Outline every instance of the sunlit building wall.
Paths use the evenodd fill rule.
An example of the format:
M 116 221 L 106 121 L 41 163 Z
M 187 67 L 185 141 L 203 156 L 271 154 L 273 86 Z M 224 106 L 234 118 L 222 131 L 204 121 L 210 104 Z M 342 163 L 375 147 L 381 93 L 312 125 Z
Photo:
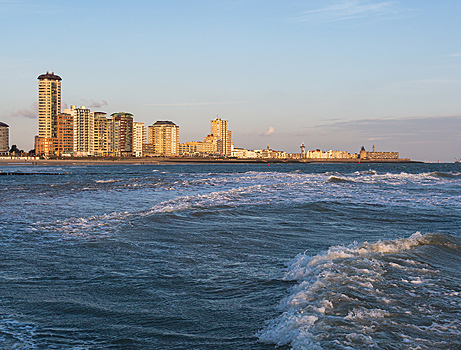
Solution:
M 48 73 L 43 74 L 38 77 L 39 82 L 38 91 L 38 137 L 57 137 L 57 117 L 61 112 L 61 77 L 52 73 L 46 72 Z
M 73 104 L 70 109 L 66 109 L 64 113 L 72 115 L 73 119 L 73 131 L 74 135 L 73 144 L 73 155 L 78 157 L 83 156 L 94 156 L 94 115 L 86 106 L 82 106 L 78 108 Z
M 105 156 L 109 154 L 109 121 L 105 112 L 94 112 L 94 156 Z
M 68 156 L 73 155 L 73 142 L 74 136 L 73 127 L 74 129 L 73 121 L 73 117 L 71 114 L 61 113 L 57 116 L 57 132 L 56 143 L 57 141 L 56 150 L 56 154 L 59 156 Z
M 146 137 L 145 124 L 142 122 L 133 122 L 133 155 L 136 157 L 142 157 L 143 155 L 143 146 L 146 142 Z
M 129 113 L 123 112 L 113 113 L 109 121 L 109 151 L 110 155 L 114 156 L 118 156 L 127 157 L 132 156 L 133 150 L 133 115 Z
M 154 152 L 156 155 L 163 156 L 175 156 L 179 155 L 179 126 L 170 121 L 157 121 L 151 126 L 149 126 L 149 143 L 153 144 Z
M 0 122 L 0 153 L 7 153 L 9 150 L 9 126 L 6 124 L 2 122 Z
M 211 121 L 211 134 L 218 138 L 220 141 L 218 152 L 219 153 L 224 156 L 231 156 L 232 149 L 231 138 L 231 131 L 228 130 L 228 121 L 217 118 Z

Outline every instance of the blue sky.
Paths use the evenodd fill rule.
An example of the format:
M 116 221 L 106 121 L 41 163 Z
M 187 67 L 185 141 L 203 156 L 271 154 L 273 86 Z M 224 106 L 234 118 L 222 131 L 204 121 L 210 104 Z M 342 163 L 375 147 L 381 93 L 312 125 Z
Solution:
M 297 152 L 302 141 L 310 149 L 359 151 L 362 145 L 369 149 L 375 144 L 377 150 L 399 151 L 401 157 L 431 161 L 451 161 L 461 156 L 461 7 L 460 0 L 430 1 L 367 1 L 355 0 L 333 1 L 247 0 L 139 1 L 0 0 L 0 64 L 3 83 L 0 88 L 0 120 L 10 125 L 10 142 L 26 150 L 33 148 L 33 139 L 37 132 L 37 76 L 48 70 L 62 76 L 62 99 L 65 104 L 85 105 L 96 111 L 114 112 L 125 111 L 135 115 L 135 119 L 150 125 L 158 120 L 171 120 L 180 126 L 180 142 L 202 140 L 210 130 L 210 120 L 218 116 L 229 121 L 235 147 L 264 148 L 269 144 L 274 149 Z

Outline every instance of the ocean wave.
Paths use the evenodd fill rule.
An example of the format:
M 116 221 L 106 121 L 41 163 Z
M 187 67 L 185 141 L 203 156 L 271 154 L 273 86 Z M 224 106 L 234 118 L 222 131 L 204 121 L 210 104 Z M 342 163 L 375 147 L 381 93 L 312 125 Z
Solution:
M 7 318 L 0 319 L 0 347 L 4 349 L 32 349 L 36 348 L 35 336 L 35 331 L 37 330 L 37 326 L 33 324 L 29 323 L 20 322 L 9 317 Z
M 259 341 L 280 346 L 289 345 L 294 349 L 327 349 L 332 347 L 362 349 L 386 347 L 400 341 L 408 342 L 402 348 L 441 349 L 461 337 L 461 322 L 456 315 L 461 301 L 459 293 L 459 280 L 443 279 L 443 265 L 437 270 L 429 260 L 432 254 L 443 252 L 448 263 L 461 260 L 461 247 L 459 239 L 446 235 L 436 234 L 421 234 L 417 232 L 408 238 L 332 247 L 328 251 L 315 256 L 299 255 L 290 262 L 283 280 L 297 283 L 289 289 L 289 294 L 280 304 L 281 316 L 268 322 L 265 328 L 258 333 Z M 440 344 L 432 348 L 427 344 Z M 437 324 L 436 328 L 426 326 Z
M 103 234 L 116 229 L 116 224 L 130 224 L 130 222 L 137 219 L 162 213 L 171 213 L 189 210 L 203 210 L 220 206 L 239 206 L 251 204 L 267 204 L 271 197 L 270 193 L 260 185 L 253 185 L 253 186 L 233 188 L 227 190 L 210 192 L 211 193 L 181 196 L 159 202 L 148 209 L 142 210 L 106 213 L 101 215 L 93 215 L 88 217 L 72 218 L 64 220 L 57 220 L 51 223 L 43 222 L 34 222 L 32 229 L 33 231 L 42 230 L 47 230 L 66 233 L 71 236 L 86 236 L 97 233 Z
M 350 180 L 346 178 L 335 176 L 330 176 L 327 181 L 327 182 L 332 183 L 340 183 L 355 182 L 352 180 Z
M 436 172 L 425 173 L 426 176 L 431 176 L 437 178 L 452 178 L 454 179 L 459 178 L 461 177 L 461 173 L 457 172 L 446 172 L 434 171 Z

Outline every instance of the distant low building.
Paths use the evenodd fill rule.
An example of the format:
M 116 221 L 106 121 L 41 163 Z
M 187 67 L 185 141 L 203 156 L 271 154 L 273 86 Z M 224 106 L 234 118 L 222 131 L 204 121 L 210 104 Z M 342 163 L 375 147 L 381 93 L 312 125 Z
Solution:
M 366 151 L 364 146 L 362 146 L 360 153 L 360 159 L 367 160 L 392 160 L 399 159 L 399 152 L 377 152 L 375 151 L 375 147 L 373 144 L 373 151 L 371 152 Z
M 334 150 L 325 151 L 318 149 L 304 151 L 306 150 L 302 149 L 301 153 L 287 154 L 287 157 L 293 159 L 356 159 L 358 154 L 351 154 L 346 151 L 342 151 Z
M 154 145 L 150 143 L 144 143 L 142 147 L 143 152 L 143 156 L 146 157 L 151 157 L 155 156 L 154 147 Z
M 248 158 L 247 156 L 248 150 L 243 148 L 234 147 L 232 150 L 232 157 L 239 158 Z
M 269 145 L 267 145 L 267 148 L 263 150 L 262 149 L 261 156 L 262 158 L 279 159 L 286 159 L 287 157 L 287 153 L 284 151 L 278 151 L 270 149 Z

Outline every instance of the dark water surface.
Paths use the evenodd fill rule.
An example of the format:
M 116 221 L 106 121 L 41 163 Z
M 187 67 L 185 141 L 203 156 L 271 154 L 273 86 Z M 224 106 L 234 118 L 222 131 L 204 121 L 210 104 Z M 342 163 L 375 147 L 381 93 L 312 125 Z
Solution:
M 60 167 L 20 166 L 2 166 L 0 171 L 66 173 L 61 175 L 0 176 L 0 348 L 11 349 L 274 349 L 276 345 L 283 349 L 461 349 L 461 203 L 461 168 L 460 164 L 352 165 L 315 164 L 293 165 L 178 164 L 170 165 L 64 166 Z

